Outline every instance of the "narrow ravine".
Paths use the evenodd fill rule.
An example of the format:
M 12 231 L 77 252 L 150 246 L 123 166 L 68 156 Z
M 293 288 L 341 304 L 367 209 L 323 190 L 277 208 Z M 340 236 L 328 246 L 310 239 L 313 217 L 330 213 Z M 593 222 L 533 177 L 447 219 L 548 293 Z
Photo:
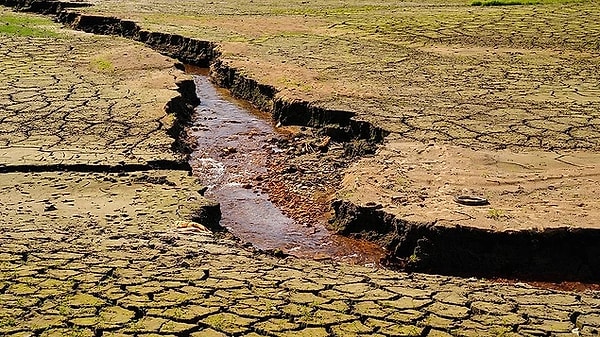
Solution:
M 190 161 L 194 173 L 208 189 L 205 195 L 220 202 L 222 214 L 221 226 L 243 241 L 250 243 L 258 249 L 280 251 L 294 256 L 343 261 L 364 264 L 377 264 L 383 255 L 383 251 L 374 244 L 332 234 L 326 228 L 326 214 L 314 214 L 311 223 L 304 221 L 296 221 L 287 215 L 276 205 L 272 202 L 266 188 L 268 177 L 273 173 L 268 171 L 268 159 L 282 154 L 282 149 L 278 148 L 276 139 L 289 136 L 276 128 L 270 116 L 250 107 L 247 103 L 232 98 L 226 90 L 216 88 L 206 75 L 195 75 L 194 79 L 198 96 L 201 102 L 197 108 L 191 128 L 192 136 L 197 142 L 197 147 L 191 156 Z

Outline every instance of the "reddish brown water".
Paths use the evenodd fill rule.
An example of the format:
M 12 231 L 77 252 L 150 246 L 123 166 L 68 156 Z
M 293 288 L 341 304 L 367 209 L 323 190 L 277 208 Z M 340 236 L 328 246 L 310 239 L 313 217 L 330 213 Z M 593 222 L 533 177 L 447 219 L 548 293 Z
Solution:
M 198 75 L 194 77 L 201 104 L 197 107 L 193 131 L 193 136 L 197 139 L 198 147 L 192 155 L 191 162 L 194 172 L 209 189 L 206 195 L 220 202 L 222 213 L 221 225 L 225 227 L 236 236 L 260 249 L 278 249 L 291 255 L 323 259 L 328 258 L 364 264 L 378 263 L 384 252 L 374 244 L 331 234 L 325 227 L 326 220 L 324 214 L 314 214 L 314 222 L 310 224 L 300 224 L 284 214 L 257 185 L 257 177 L 268 176 L 267 158 L 282 152 L 270 140 L 278 135 L 269 116 L 252 109 L 246 104 L 230 97 L 226 91 L 215 88 L 206 76 Z

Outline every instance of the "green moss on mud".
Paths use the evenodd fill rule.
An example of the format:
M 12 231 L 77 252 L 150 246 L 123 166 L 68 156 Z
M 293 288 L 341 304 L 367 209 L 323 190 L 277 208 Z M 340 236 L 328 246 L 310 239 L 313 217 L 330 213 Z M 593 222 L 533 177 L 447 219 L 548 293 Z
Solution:
M 56 38 L 62 36 L 53 30 L 54 23 L 49 19 L 44 18 L 20 15 L 4 14 L 0 14 L 0 34 L 4 35 L 13 36 L 45 38 Z
M 110 72 L 114 71 L 114 67 L 113 63 L 109 60 L 102 58 L 97 58 L 93 60 L 92 59 L 91 64 L 92 68 L 97 71 L 102 72 Z

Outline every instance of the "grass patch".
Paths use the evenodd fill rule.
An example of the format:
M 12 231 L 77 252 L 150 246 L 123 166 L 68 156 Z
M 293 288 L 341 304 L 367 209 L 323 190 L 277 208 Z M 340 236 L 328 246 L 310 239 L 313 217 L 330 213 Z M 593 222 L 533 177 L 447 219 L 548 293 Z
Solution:
M 488 210 L 488 214 L 485 216 L 488 218 L 498 221 L 500 220 L 509 218 L 509 216 L 505 214 L 506 213 L 502 210 L 492 208 Z
M 54 24 L 51 20 L 44 18 L 17 15 L 3 14 L 0 17 L 0 34 L 4 35 L 25 37 L 48 38 L 55 38 L 61 35 L 52 29 Z
M 97 71 L 104 72 L 110 72 L 114 71 L 114 67 L 113 63 L 109 60 L 102 58 L 97 58 L 93 60 L 92 59 L 91 64 L 92 68 Z

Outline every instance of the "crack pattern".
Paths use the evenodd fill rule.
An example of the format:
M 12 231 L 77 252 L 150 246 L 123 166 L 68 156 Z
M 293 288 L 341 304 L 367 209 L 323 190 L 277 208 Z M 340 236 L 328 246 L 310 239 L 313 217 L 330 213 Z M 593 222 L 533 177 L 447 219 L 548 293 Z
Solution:
M 157 191 L 167 187 L 173 193 L 178 187 L 137 185 L 135 189 L 127 188 L 112 189 L 113 198 L 122 193 L 131 194 L 136 203 L 122 208 L 114 208 L 109 216 L 94 210 L 75 219 L 62 204 L 72 199 L 79 203 L 85 188 L 60 195 L 41 194 L 58 207 L 52 212 L 59 221 L 44 217 L 32 222 L 36 207 L 20 210 L 17 204 L 3 202 L 3 217 L 14 217 L 13 221 L 0 223 L 0 300 L 0 332 L 7 335 L 30 332 L 35 336 L 80 332 L 82 336 L 109 336 L 153 334 L 171 336 L 199 336 L 211 334 L 230 336 L 288 336 L 305 334 L 320 336 L 395 336 L 480 335 L 492 331 L 550 336 L 569 333 L 577 327 L 584 336 L 598 330 L 597 308 L 600 300 L 592 293 L 578 295 L 534 288 L 526 285 L 505 285 L 451 277 L 400 273 L 357 266 L 333 265 L 290 258 L 280 259 L 241 248 L 238 243 L 225 238 L 216 238 L 208 232 L 180 226 L 150 225 L 170 222 L 168 214 L 152 211 L 156 209 L 168 210 L 176 206 L 156 202 Z M 16 180 L 22 194 L 36 188 L 31 179 L 41 179 L 32 173 Z M 96 184 L 100 183 L 80 173 L 70 173 L 71 178 Z M 153 219 L 125 216 L 145 209 Z M 125 177 L 113 175 L 113 186 L 124 186 Z M 61 176 L 43 178 L 60 181 Z
M 290 34 L 271 34 L 260 31 L 232 28 L 229 39 L 247 39 L 250 46 L 242 55 L 233 50 L 234 56 L 227 60 L 231 69 L 243 69 L 244 74 L 231 89 L 237 95 L 264 109 L 274 104 L 257 94 L 268 84 L 277 84 L 294 94 L 313 96 L 314 105 L 330 111 L 354 111 L 356 118 L 391 132 L 394 137 L 423 142 L 438 142 L 473 148 L 498 149 L 539 149 L 550 150 L 573 149 L 598 150 L 600 145 L 599 92 L 598 62 L 599 32 L 597 25 L 600 13 L 592 2 L 544 6 L 510 6 L 491 8 L 479 8 L 457 4 L 390 4 L 352 8 L 338 8 L 339 4 L 322 3 L 324 14 L 315 13 L 303 5 L 270 3 L 274 12 L 240 3 L 234 14 L 220 3 L 200 8 L 163 0 L 118 2 L 113 0 L 94 0 L 90 12 L 109 15 L 127 11 L 125 6 L 137 8 L 129 17 L 149 19 L 145 26 L 164 29 L 165 35 L 207 36 L 214 41 L 223 40 L 222 35 L 211 36 L 211 27 L 229 26 L 206 13 L 227 14 L 242 27 L 245 14 L 270 13 L 261 19 L 279 29 L 277 21 L 296 22 L 298 13 L 314 16 L 331 24 L 327 30 L 310 20 L 306 31 Z M 210 21 L 190 25 L 166 24 L 155 13 L 170 15 L 176 23 L 181 13 Z M 284 68 L 277 79 L 260 73 L 271 68 Z M 297 70 L 302 69 L 312 75 L 306 77 Z M 258 82 L 245 89 L 253 77 Z M 299 78 L 287 78 L 287 70 Z M 302 91 L 304 86 L 316 88 Z
M 144 164 L 150 160 L 181 161 L 170 150 L 173 140 L 165 136 L 164 123 L 168 119 L 163 107 L 155 106 L 156 97 L 133 92 L 121 82 L 122 78 L 113 75 L 111 69 L 100 69 L 102 61 L 111 67 L 110 60 L 96 55 L 97 51 L 84 47 L 91 42 L 88 37 L 70 38 L 68 43 L 60 39 L 44 39 L 6 36 L 2 38 L 1 54 L 3 65 L 0 70 L 0 123 L 0 151 L 11 164 L 26 165 L 39 163 L 43 165 L 58 165 L 100 163 L 119 163 Z M 94 39 L 99 49 L 123 48 L 120 42 L 111 42 L 107 39 Z M 157 116 L 154 112 L 164 110 Z

